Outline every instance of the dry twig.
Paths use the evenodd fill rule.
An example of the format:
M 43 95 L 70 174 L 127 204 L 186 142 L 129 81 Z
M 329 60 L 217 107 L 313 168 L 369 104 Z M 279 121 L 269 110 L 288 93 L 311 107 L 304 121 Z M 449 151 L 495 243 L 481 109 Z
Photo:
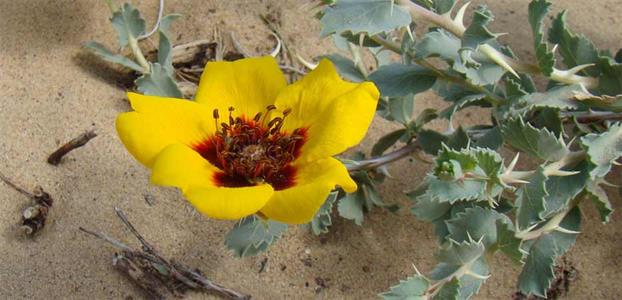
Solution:
M 250 296 L 224 287 L 205 278 L 198 269 L 193 269 L 177 262 L 168 260 L 161 256 L 152 245 L 148 243 L 130 222 L 121 210 L 115 207 L 116 214 L 123 223 L 141 243 L 142 249 L 136 250 L 109 236 L 104 233 L 98 233 L 80 227 L 80 230 L 110 243 L 122 252 L 113 255 L 113 265 L 128 276 L 133 282 L 139 286 L 151 297 L 157 299 L 163 299 L 182 296 L 188 290 L 207 291 L 216 293 L 223 297 L 230 299 L 250 299 Z
M 87 143 L 92 139 L 98 135 L 92 130 L 87 131 L 63 145 L 49 156 L 47 160 L 48 163 L 54 165 L 58 165 L 60 162 L 63 156 L 73 150 L 83 146 Z
M 53 198 L 39 186 L 35 187 L 33 192 L 28 191 L 14 183 L 7 177 L 4 174 L 0 173 L 0 180 L 7 184 L 9 186 L 25 196 L 35 201 L 35 203 L 25 208 L 22 212 L 22 217 L 21 228 L 26 236 L 32 236 L 41 230 L 45 225 L 49 211 L 53 203 Z

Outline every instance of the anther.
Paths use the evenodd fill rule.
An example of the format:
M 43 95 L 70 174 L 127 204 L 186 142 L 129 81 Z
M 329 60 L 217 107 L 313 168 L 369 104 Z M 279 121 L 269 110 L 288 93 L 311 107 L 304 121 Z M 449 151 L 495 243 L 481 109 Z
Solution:
M 283 111 L 283 115 L 284 117 L 290 114 L 292 110 L 291 108 L 288 108 Z
M 255 122 L 259 122 L 261 118 L 262 114 L 262 112 L 260 112 L 256 114 L 253 119 Z

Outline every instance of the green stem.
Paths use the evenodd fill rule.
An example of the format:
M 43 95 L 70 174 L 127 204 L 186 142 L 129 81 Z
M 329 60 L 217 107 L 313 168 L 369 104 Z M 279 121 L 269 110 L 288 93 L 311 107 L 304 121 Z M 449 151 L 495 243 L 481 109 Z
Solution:
M 130 34 L 128 34 L 129 38 L 128 39 L 128 43 L 131 49 L 133 54 L 137 61 L 143 68 L 144 69 L 142 73 L 145 74 L 150 72 L 150 66 L 138 44 L 138 40 Z

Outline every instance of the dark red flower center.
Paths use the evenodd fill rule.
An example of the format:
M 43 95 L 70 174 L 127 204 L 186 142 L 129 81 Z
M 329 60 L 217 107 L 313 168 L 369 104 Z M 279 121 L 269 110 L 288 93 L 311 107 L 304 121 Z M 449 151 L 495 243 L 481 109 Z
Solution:
M 295 185 L 296 168 L 291 164 L 300 154 L 300 150 L 306 140 L 306 128 L 298 128 L 289 133 L 282 130 L 285 119 L 291 110 L 287 109 L 283 111 L 282 117 L 275 117 L 270 120 L 266 120 L 271 111 L 277 108 L 271 104 L 264 113 L 260 112 L 255 115 L 253 119 L 249 119 L 244 116 L 233 117 L 234 108 L 230 106 L 228 120 L 219 124 L 220 117 L 218 110 L 214 110 L 214 118 L 217 130 L 215 134 L 201 142 L 194 145 L 194 149 L 212 164 L 221 170 L 214 175 L 214 180 L 218 186 L 236 187 L 252 186 L 268 182 L 275 190 L 285 189 Z

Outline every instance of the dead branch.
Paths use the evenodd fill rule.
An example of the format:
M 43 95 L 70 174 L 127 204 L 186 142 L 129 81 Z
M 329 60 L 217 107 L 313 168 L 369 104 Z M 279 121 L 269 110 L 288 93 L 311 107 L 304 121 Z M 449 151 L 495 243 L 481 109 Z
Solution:
M 250 295 L 246 295 L 224 287 L 205 278 L 198 269 L 193 269 L 177 262 L 168 260 L 161 256 L 152 245 L 147 242 L 144 238 L 129 221 L 123 211 L 115 207 L 116 214 L 121 221 L 141 243 L 141 250 L 136 250 L 109 236 L 104 233 L 98 233 L 79 227 L 80 230 L 109 243 L 119 249 L 121 253 L 115 253 L 113 257 L 113 265 L 131 279 L 134 283 L 140 287 L 151 297 L 157 299 L 163 299 L 182 296 L 186 291 L 191 290 L 213 292 L 225 298 L 232 299 L 250 299 Z
M 63 157 L 68 153 L 76 149 L 85 145 L 92 139 L 98 135 L 92 130 L 89 130 L 75 138 L 71 140 L 62 146 L 50 155 L 47 160 L 48 163 L 54 165 L 58 165 Z

